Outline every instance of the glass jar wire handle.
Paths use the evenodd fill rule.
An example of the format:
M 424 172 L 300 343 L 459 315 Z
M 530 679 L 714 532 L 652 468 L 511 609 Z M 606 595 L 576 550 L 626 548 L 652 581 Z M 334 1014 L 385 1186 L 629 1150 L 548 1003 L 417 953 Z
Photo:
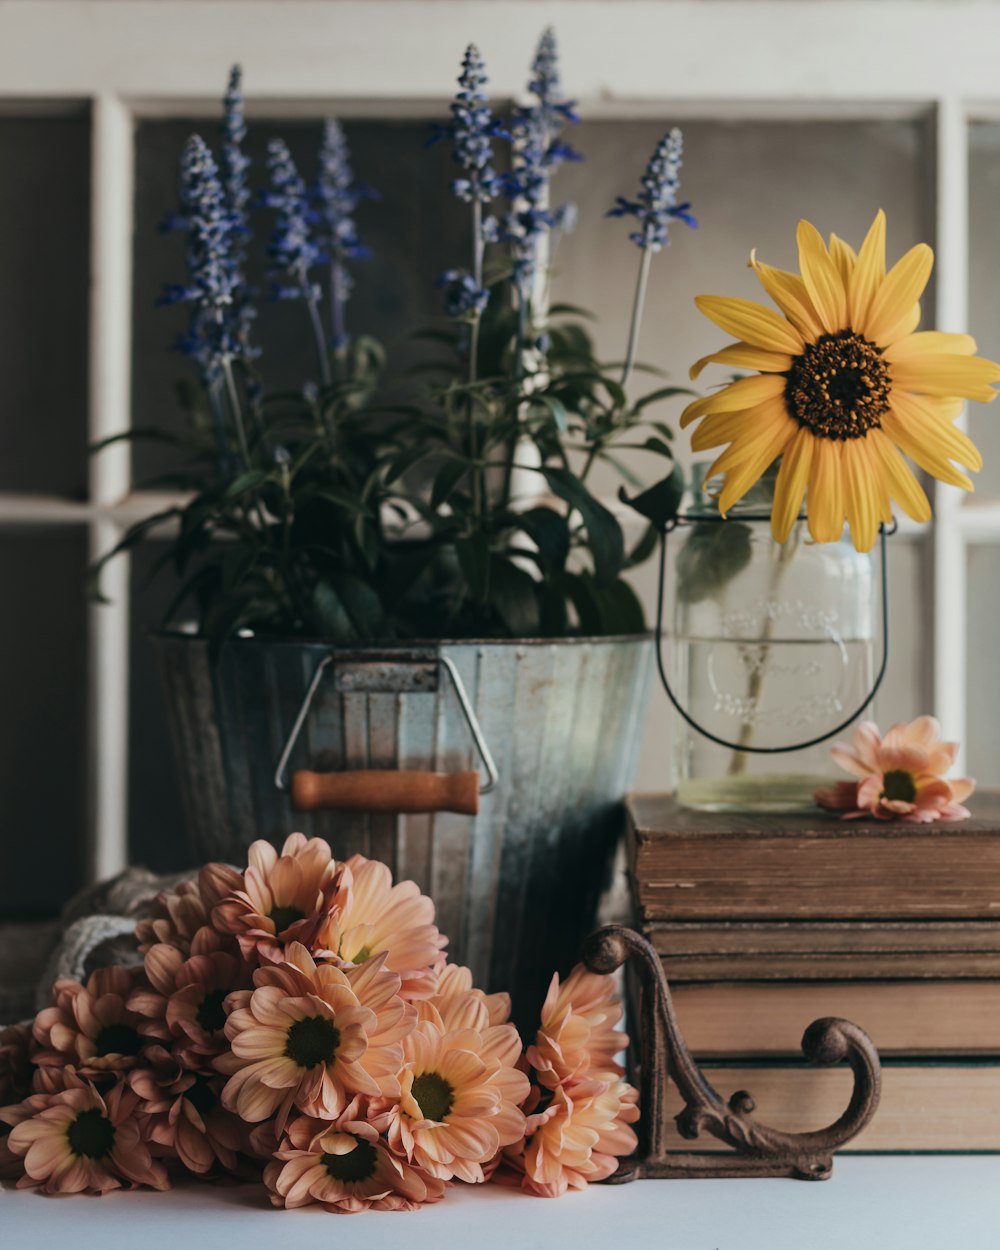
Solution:
M 713 733 L 698 722 L 682 704 L 670 685 L 662 652 L 664 629 L 664 605 L 667 559 L 667 541 L 670 532 L 681 525 L 695 523 L 692 519 L 679 517 L 665 525 L 661 531 L 655 648 L 657 665 L 662 685 L 673 707 L 687 724 L 706 739 L 727 749 L 748 754 L 771 755 L 806 749 L 823 743 L 846 730 L 873 701 L 882 683 L 887 668 L 889 641 L 887 555 L 887 537 L 897 530 L 895 519 L 888 530 L 884 524 L 880 525 L 882 624 L 882 653 L 880 666 L 871 688 L 861 703 L 849 716 L 825 733 L 804 741 L 782 746 L 752 746 L 730 741 Z M 712 514 L 696 518 L 698 522 L 727 523 L 727 518 Z M 758 516 L 741 516 L 741 520 L 770 520 L 770 514 L 763 513 Z

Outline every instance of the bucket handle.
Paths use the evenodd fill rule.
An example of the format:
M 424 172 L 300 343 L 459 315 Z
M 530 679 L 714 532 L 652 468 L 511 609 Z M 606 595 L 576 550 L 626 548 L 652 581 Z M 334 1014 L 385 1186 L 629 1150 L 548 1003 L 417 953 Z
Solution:
M 660 532 L 660 547 L 655 648 L 658 671 L 664 689 L 673 707 L 687 724 L 706 739 L 724 748 L 749 754 L 778 754 L 807 749 L 827 741 L 846 730 L 864 711 L 874 699 L 882 683 L 887 667 L 889 642 L 887 552 L 887 534 L 895 533 L 897 526 L 895 520 L 888 531 L 884 524 L 880 524 L 882 623 L 882 653 L 880 666 L 871 688 L 861 703 L 848 717 L 826 732 L 805 741 L 781 746 L 753 746 L 732 742 L 713 733 L 700 724 L 681 703 L 670 684 L 662 652 L 667 544 L 668 534 L 675 528 L 690 521 L 679 517 L 664 524 Z M 709 514 L 696 520 L 725 524 L 727 519 L 719 515 Z M 745 520 L 769 519 L 768 513 L 760 517 L 746 515 Z
M 485 782 L 476 770 L 445 773 L 423 770 L 349 770 L 325 773 L 302 770 L 293 773 L 291 781 L 292 806 L 299 811 L 326 809 L 399 813 L 429 813 L 447 811 L 470 815 L 478 814 L 480 795 L 491 791 L 499 779 L 498 771 L 457 668 L 450 656 L 438 655 L 428 662 L 444 669 L 450 679 L 474 744 L 487 774 Z M 331 652 L 319 662 L 280 756 L 274 776 L 274 785 L 282 792 L 288 792 L 287 772 L 289 760 L 299 737 L 321 681 L 327 669 L 348 660 Z M 427 659 L 393 658 L 393 666 L 428 667 Z

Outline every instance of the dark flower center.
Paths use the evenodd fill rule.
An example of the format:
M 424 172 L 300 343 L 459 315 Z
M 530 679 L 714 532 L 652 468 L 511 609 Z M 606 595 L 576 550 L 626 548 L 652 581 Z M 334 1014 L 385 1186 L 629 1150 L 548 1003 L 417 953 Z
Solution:
M 226 1019 L 226 1015 L 223 1004 L 227 992 L 219 989 L 207 992 L 196 1012 L 197 1024 L 208 1033 L 213 1033 L 223 1029 Z
M 193 1084 L 184 1091 L 184 1096 L 194 1107 L 200 1115 L 204 1116 L 218 1105 L 218 1098 L 213 1088 L 209 1078 L 197 1076 Z
M 321 1162 L 333 1179 L 343 1182 L 361 1182 L 370 1178 L 374 1173 L 377 1163 L 377 1151 L 372 1144 L 361 1138 L 355 1138 L 357 1145 L 353 1150 L 345 1154 L 334 1154 L 324 1153 L 321 1157 Z
M 912 802 L 916 799 L 917 788 L 912 774 L 903 770 L 890 770 L 883 774 L 883 786 L 882 797 L 894 801 Z
M 785 399 L 791 416 L 815 435 L 836 440 L 845 440 L 863 437 L 870 429 L 879 427 L 881 416 L 889 409 L 890 373 L 879 349 L 872 343 L 849 328 L 807 344 L 802 354 L 795 358 L 786 376 Z
M 115 1139 L 115 1129 L 110 1120 L 97 1108 L 91 1108 L 82 1112 L 69 1127 L 67 1136 L 70 1148 L 75 1155 L 97 1159 L 106 1156 L 113 1147 Z
M 290 906 L 276 906 L 269 912 L 269 919 L 274 923 L 276 935 L 279 935 L 286 930 L 293 924 L 304 919 L 306 915 L 297 908 Z
M 117 1023 L 104 1027 L 95 1040 L 97 1055 L 101 1057 L 113 1054 L 119 1054 L 125 1056 L 135 1056 L 141 1051 L 143 1040 L 136 1030 L 130 1026 L 122 1023 Z
M 411 1091 L 413 1097 L 419 1107 L 424 1118 L 435 1121 L 442 1122 L 451 1109 L 453 1100 L 453 1086 L 437 1073 L 424 1073 L 414 1078 Z
M 284 1054 L 302 1068 L 309 1069 L 321 1064 L 332 1064 L 335 1060 L 337 1047 L 340 1040 L 339 1031 L 327 1017 L 317 1016 L 296 1021 L 289 1029 Z

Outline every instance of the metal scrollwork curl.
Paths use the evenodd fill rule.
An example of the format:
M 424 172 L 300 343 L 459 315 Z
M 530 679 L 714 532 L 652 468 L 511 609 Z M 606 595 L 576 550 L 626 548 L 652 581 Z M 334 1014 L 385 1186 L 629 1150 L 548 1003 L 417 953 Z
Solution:
M 811 1064 L 828 1067 L 847 1061 L 854 1073 L 853 1093 L 843 1114 L 828 1128 L 806 1133 L 789 1133 L 760 1124 L 752 1117 L 757 1105 L 748 1090 L 736 1091 L 727 1101 L 717 1093 L 689 1053 L 679 1029 L 668 984 L 659 956 L 648 941 L 630 928 L 613 924 L 597 931 L 585 943 L 583 958 L 590 971 L 608 974 L 632 961 L 641 977 L 641 1019 L 639 1023 L 639 1073 L 643 1142 L 638 1157 L 625 1161 L 611 1181 L 619 1183 L 638 1178 L 712 1176 L 786 1176 L 815 1180 L 831 1176 L 833 1153 L 859 1134 L 876 1112 L 880 1094 L 881 1068 L 876 1048 L 864 1030 L 846 1020 L 830 1017 L 815 1021 L 806 1029 L 801 1043 L 804 1056 Z M 664 1112 L 668 1078 L 674 1082 L 686 1106 L 674 1117 L 680 1136 L 691 1141 L 706 1132 L 733 1148 L 734 1153 L 709 1155 L 686 1154 L 668 1150 Z

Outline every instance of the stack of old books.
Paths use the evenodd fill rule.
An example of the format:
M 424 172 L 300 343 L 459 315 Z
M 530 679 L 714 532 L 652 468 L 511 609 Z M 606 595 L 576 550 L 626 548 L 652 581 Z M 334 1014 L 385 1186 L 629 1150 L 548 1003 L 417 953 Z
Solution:
M 748 1089 L 757 1101 L 756 1119 L 797 1133 L 827 1126 L 845 1110 L 853 1081 L 848 1068 L 819 1069 L 806 1066 L 799 1047 L 803 1030 L 816 1018 L 839 1015 L 860 1025 L 872 1036 L 883 1058 L 883 1092 L 879 1112 L 849 1149 L 884 1151 L 1000 1151 L 1000 792 L 972 798 L 972 819 L 959 824 L 847 823 L 829 817 L 722 815 L 685 811 L 670 796 L 632 796 L 629 800 L 629 868 L 638 926 L 662 957 L 684 1039 L 719 1094 Z M 668 1118 L 681 1107 L 674 1092 Z M 692 1148 L 677 1135 L 677 1149 Z

